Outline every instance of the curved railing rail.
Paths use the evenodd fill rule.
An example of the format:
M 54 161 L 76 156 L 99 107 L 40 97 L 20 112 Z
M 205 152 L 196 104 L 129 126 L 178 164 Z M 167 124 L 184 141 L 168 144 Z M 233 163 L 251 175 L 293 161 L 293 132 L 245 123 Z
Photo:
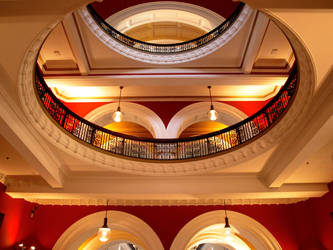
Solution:
M 108 34 L 113 38 L 125 45 L 138 50 L 150 53 L 166 54 L 173 53 L 178 53 L 187 51 L 195 49 L 200 47 L 212 41 L 224 33 L 233 23 L 237 18 L 241 12 L 244 6 L 244 3 L 240 3 L 237 7 L 230 17 L 229 17 L 221 24 L 209 32 L 204 35 L 192 40 L 186 41 L 181 43 L 169 44 L 157 44 L 144 42 L 130 37 L 125 35 L 114 28 L 105 21 L 95 10 L 92 5 L 88 5 L 87 8 L 93 18 L 100 27 Z
M 36 89 L 42 103 L 49 114 L 62 128 L 77 138 L 95 147 L 114 154 L 128 157 L 149 160 L 185 160 L 198 158 L 226 151 L 239 146 L 243 144 L 265 132 L 277 122 L 285 112 L 291 101 L 297 86 L 297 71 L 295 66 L 288 79 L 277 95 L 257 113 L 238 123 L 216 132 L 194 137 L 174 139 L 158 139 L 142 138 L 126 135 L 111 131 L 90 122 L 77 115 L 66 107 L 52 92 L 48 87 L 41 74 L 38 68 L 36 71 Z

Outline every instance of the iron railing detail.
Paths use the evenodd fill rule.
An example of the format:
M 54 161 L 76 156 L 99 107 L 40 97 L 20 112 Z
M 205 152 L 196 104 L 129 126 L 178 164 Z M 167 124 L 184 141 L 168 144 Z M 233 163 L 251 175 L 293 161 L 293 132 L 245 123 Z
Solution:
M 285 84 L 274 98 L 255 114 L 240 122 L 219 131 L 194 137 L 170 139 L 161 139 L 141 138 L 127 135 L 108 130 L 84 119 L 73 112 L 69 109 L 54 95 L 52 91 L 47 85 L 38 69 L 36 69 L 36 89 L 40 99 L 44 107 L 56 123 L 73 136 L 92 146 L 113 154 L 133 158 L 148 160 L 166 161 L 171 160 L 189 160 L 216 154 L 238 147 L 262 134 L 270 129 L 282 116 L 286 111 L 294 95 L 297 85 L 297 71 L 295 66 Z
M 150 43 L 138 40 L 130 37 L 120 32 L 107 23 L 95 10 L 92 5 L 88 5 L 87 8 L 92 17 L 101 28 L 114 39 L 125 45 L 134 49 L 150 53 L 165 54 L 175 53 L 179 53 L 195 49 L 207 44 L 222 35 L 232 25 L 239 15 L 244 7 L 244 3 L 240 3 L 237 7 L 230 17 L 229 17 L 221 24 L 209 32 L 199 37 L 192 40 L 186 41 L 181 43 L 169 44 L 160 44 Z

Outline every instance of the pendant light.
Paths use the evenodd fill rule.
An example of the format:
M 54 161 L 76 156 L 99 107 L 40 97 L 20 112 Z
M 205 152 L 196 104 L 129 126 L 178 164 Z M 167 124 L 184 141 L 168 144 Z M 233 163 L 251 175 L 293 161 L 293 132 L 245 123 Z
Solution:
M 229 218 L 227 217 L 227 213 L 225 201 L 224 200 L 225 215 L 225 220 L 224 233 L 228 236 L 230 236 L 231 232 L 232 234 L 232 229 L 229 223 Z
M 98 239 L 102 242 L 105 242 L 109 240 L 110 238 L 111 229 L 108 227 L 107 222 L 107 215 L 108 205 L 108 201 L 107 199 L 106 208 L 104 222 L 103 226 L 100 228 L 99 229 L 97 235 Z
M 119 101 L 117 110 L 113 113 L 113 120 L 116 122 L 121 122 L 122 120 L 123 115 L 120 109 L 121 96 L 122 92 L 123 86 L 120 86 L 120 88 Z
M 210 109 L 208 113 L 208 118 L 212 121 L 213 121 L 217 120 L 218 114 L 216 110 L 214 108 L 212 102 L 211 90 L 211 86 L 208 86 L 209 91 L 210 99 L 211 104 Z

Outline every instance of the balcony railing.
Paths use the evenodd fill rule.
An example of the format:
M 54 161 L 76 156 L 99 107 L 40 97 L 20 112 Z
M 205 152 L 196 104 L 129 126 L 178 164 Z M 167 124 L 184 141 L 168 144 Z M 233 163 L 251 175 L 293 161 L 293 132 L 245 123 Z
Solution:
M 244 120 L 238 123 L 216 132 L 194 137 L 174 139 L 159 139 L 141 138 L 118 133 L 109 130 L 87 121 L 70 110 L 55 96 L 44 80 L 38 68 L 36 70 L 36 89 L 40 99 L 44 107 L 55 122 L 66 131 L 83 142 L 110 153 L 127 157 L 146 160 L 160 160 L 164 161 L 177 160 L 191 160 L 227 151 L 234 148 L 238 147 L 262 134 L 271 128 L 282 116 L 290 104 L 295 92 L 297 85 L 297 70 L 295 66 L 285 84 L 274 98 L 258 112 Z
M 87 8 L 93 18 L 100 27 L 108 34 L 114 39 L 123 44 L 134 49 L 150 53 L 165 54 L 175 53 L 179 53 L 195 49 L 205 45 L 214 40 L 223 34 L 232 25 L 239 15 L 244 7 L 244 3 L 240 3 L 237 7 L 230 17 L 229 17 L 221 24 L 209 32 L 204 35 L 192 40 L 186 41 L 181 43 L 169 44 L 157 44 L 144 42 L 130 37 L 120 32 L 107 23 L 95 10 L 92 5 L 88 5 Z

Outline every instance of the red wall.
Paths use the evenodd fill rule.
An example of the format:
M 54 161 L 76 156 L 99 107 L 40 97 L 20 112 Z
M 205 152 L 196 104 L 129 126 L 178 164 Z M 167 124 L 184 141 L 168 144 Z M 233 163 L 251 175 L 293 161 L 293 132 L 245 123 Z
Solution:
M 300 249 L 304 250 L 317 249 L 324 249 L 333 250 L 333 220 L 330 216 L 330 212 L 333 212 L 333 189 L 331 184 L 329 193 L 320 198 L 313 198 L 306 201 L 294 204 L 280 205 L 234 205 L 227 208 L 247 215 L 253 218 L 265 226 L 274 236 L 279 242 L 283 250 L 293 250 Z M 34 220 L 29 218 L 30 211 L 35 205 L 20 199 L 12 199 L 2 191 L 0 197 L 0 212 L 5 213 L 5 217 L 4 222 L 0 230 L 0 249 L 6 249 L 16 243 L 23 241 L 29 242 L 38 246 L 38 249 L 51 249 L 62 233 L 73 223 L 83 217 L 90 214 L 104 209 L 106 207 L 94 206 L 58 206 L 40 205 L 36 211 Z M 128 207 L 122 206 L 114 206 L 109 209 L 123 211 L 132 214 L 142 219 L 152 227 L 161 239 L 165 249 L 169 249 L 174 238 L 181 228 L 192 219 L 203 213 L 224 208 L 220 206 L 151 206 L 147 207 L 137 206 L 132 206 Z
M 156 113 L 162 120 L 166 128 L 169 122 L 174 115 L 183 108 L 196 102 L 189 102 L 183 101 L 185 102 L 134 102 L 144 106 L 150 109 Z M 270 99 L 266 101 L 227 101 L 221 102 L 232 106 L 240 110 L 249 116 L 260 110 L 260 109 L 270 101 Z M 90 103 L 74 102 L 63 102 L 67 107 L 75 113 L 84 118 L 88 113 L 97 108 L 103 105 L 110 103 L 111 102 L 94 102 Z M 208 112 L 209 107 L 208 105 L 207 112 Z
M 151 0 L 121 0 L 113 1 L 109 0 L 105 0 L 101 2 L 95 2 L 92 4 L 95 9 L 100 16 L 105 19 L 114 14 L 126 8 L 136 5 L 149 2 L 154 2 Z M 198 0 L 182 0 L 182 2 L 193 4 L 204 7 L 213 11 L 217 13 L 226 18 L 230 16 L 238 5 L 238 3 L 231 0 L 210 0 L 206 1 Z M 169 1 L 167 0 L 157 0 L 160 1 Z

